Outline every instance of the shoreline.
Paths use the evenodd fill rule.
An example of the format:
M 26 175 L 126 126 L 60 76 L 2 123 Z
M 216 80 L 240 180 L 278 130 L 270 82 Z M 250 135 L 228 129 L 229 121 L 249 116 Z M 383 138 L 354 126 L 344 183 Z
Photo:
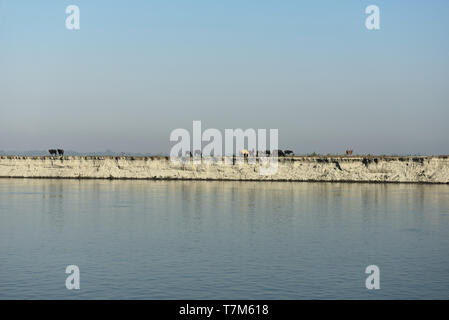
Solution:
M 184 181 L 207 182 L 255 182 L 268 183 L 272 182 L 293 183 L 324 183 L 365 184 L 407 184 L 430 185 L 449 185 L 449 182 L 408 181 L 392 181 L 348 180 L 312 180 L 272 179 L 271 180 L 265 179 L 217 179 L 209 178 L 205 179 L 197 178 L 135 178 L 120 177 L 118 178 L 86 177 L 39 177 L 35 176 L 31 177 L 11 176 L 0 176 L 0 179 L 4 180 L 11 179 L 17 180 L 21 179 L 25 180 L 29 179 L 42 180 L 92 180 L 115 181 Z

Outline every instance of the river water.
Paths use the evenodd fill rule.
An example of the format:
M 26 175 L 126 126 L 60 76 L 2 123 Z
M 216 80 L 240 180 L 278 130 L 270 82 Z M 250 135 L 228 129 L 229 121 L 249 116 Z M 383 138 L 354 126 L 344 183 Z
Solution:
M 0 299 L 253 299 L 374 299 L 449 298 L 449 185 L 315 183 L 144 181 L 0 179 Z M 78 265 L 80 272 L 80 290 L 68 290 L 65 285 L 67 265 Z M 368 290 L 365 286 L 367 265 L 377 265 L 380 270 L 380 290 Z

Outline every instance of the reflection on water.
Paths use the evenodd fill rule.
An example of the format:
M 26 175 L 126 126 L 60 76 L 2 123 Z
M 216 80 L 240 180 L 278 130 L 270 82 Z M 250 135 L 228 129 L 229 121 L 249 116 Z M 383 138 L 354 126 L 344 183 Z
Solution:
M 313 183 L 144 181 L 0 179 L 0 298 L 130 298 L 153 299 L 182 298 L 189 299 L 212 298 L 298 299 L 305 298 L 449 298 L 449 185 Z M 81 291 L 65 290 L 65 265 L 77 264 L 81 271 Z M 377 264 L 381 271 L 381 291 L 368 291 L 365 287 L 365 266 Z

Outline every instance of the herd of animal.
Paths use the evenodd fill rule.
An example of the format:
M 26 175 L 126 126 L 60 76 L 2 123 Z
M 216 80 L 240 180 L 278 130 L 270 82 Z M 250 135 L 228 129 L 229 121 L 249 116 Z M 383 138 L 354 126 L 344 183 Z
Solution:
M 64 150 L 62 149 L 50 149 L 48 150 L 51 156 L 55 156 L 59 154 L 61 156 L 65 155 L 64 154 Z
M 259 157 L 260 156 L 268 156 L 272 155 L 270 150 L 262 151 L 257 151 L 251 150 L 249 151 L 245 149 L 244 149 L 240 151 L 240 156 L 248 157 L 249 156 L 253 157 L 255 156 Z M 273 155 L 282 156 L 293 156 L 294 154 L 292 150 L 273 150 Z M 202 157 L 202 153 L 201 150 L 195 150 L 193 154 L 191 153 L 193 152 L 187 151 L 185 152 L 185 156 L 190 157 L 188 156 L 193 157 L 193 156 L 198 157 Z
M 247 151 L 249 150 L 244 149 L 240 151 L 240 155 L 242 155 L 246 157 L 249 156 L 258 156 L 256 157 L 263 156 L 269 156 L 271 155 L 271 151 L 269 150 L 263 151 L 259 151 L 255 152 L 254 150 Z M 277 150 L 273 150 L 273 155 L 281 157 L 286 156 L 290 156 L 294 155 L 294 154 L 292 150 L 281 150 L 275 149 Z
M 255 152 L 256 151 L 252 150 L 249 151 L 245 149 L 244 149 L 240 151 L 240 155 L 244 157 L 252 156 L 250 157 L 258 156 L 256 157 L 263 156 L 268 156 L 272 155 L 270 150 L 263 151 L 259 151 Z M 294 154 L 292 150 L 273 150 L 273 155 L 281 157 L 288 156 L 293 156 Z M 62 149 L 50 149 L 48 150 L 51 156 L 55 156 L 58 155 L 63 156 L 64 154 L 64 150 Z M 195 150 L 194 154 L 196 158 L 197 156 L 202 157 L 202 153 L 201 150 Z M 350 156 L 353 154 L 353 150 L 346 150 L 346 155 Z M 193 156 L 191 152 L 187 150 L 186 155 L 191 157 Z

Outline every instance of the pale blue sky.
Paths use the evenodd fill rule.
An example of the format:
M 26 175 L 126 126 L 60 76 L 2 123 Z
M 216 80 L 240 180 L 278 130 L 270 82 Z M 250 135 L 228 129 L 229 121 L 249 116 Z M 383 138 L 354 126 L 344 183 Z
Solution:
M 129 1 L 44 1 L 0 0 L 0 150 L 34 150 L 55 147 L 81 151 L 168 152 L 171 146 L 169 135 L 174 128 L 191 129 L 193 120 L 201 120 L 204 128 L 279 128 L 280 148 L 291 149 L 300 154 L 313 152 L 326 153 L 343 152 L 349 146 L 359 153 L 396 154 L 449 154 L 449 1 L 354 0 L 266 1 L 261 0 Z M 72 32 L 65 28 L 65 7 L 71 4 L 79 5 L 81 13 L 81 30 Z M 365 28 L 365 7 L 371 4 L 380 6 L 381 31 L 370 31 Z

